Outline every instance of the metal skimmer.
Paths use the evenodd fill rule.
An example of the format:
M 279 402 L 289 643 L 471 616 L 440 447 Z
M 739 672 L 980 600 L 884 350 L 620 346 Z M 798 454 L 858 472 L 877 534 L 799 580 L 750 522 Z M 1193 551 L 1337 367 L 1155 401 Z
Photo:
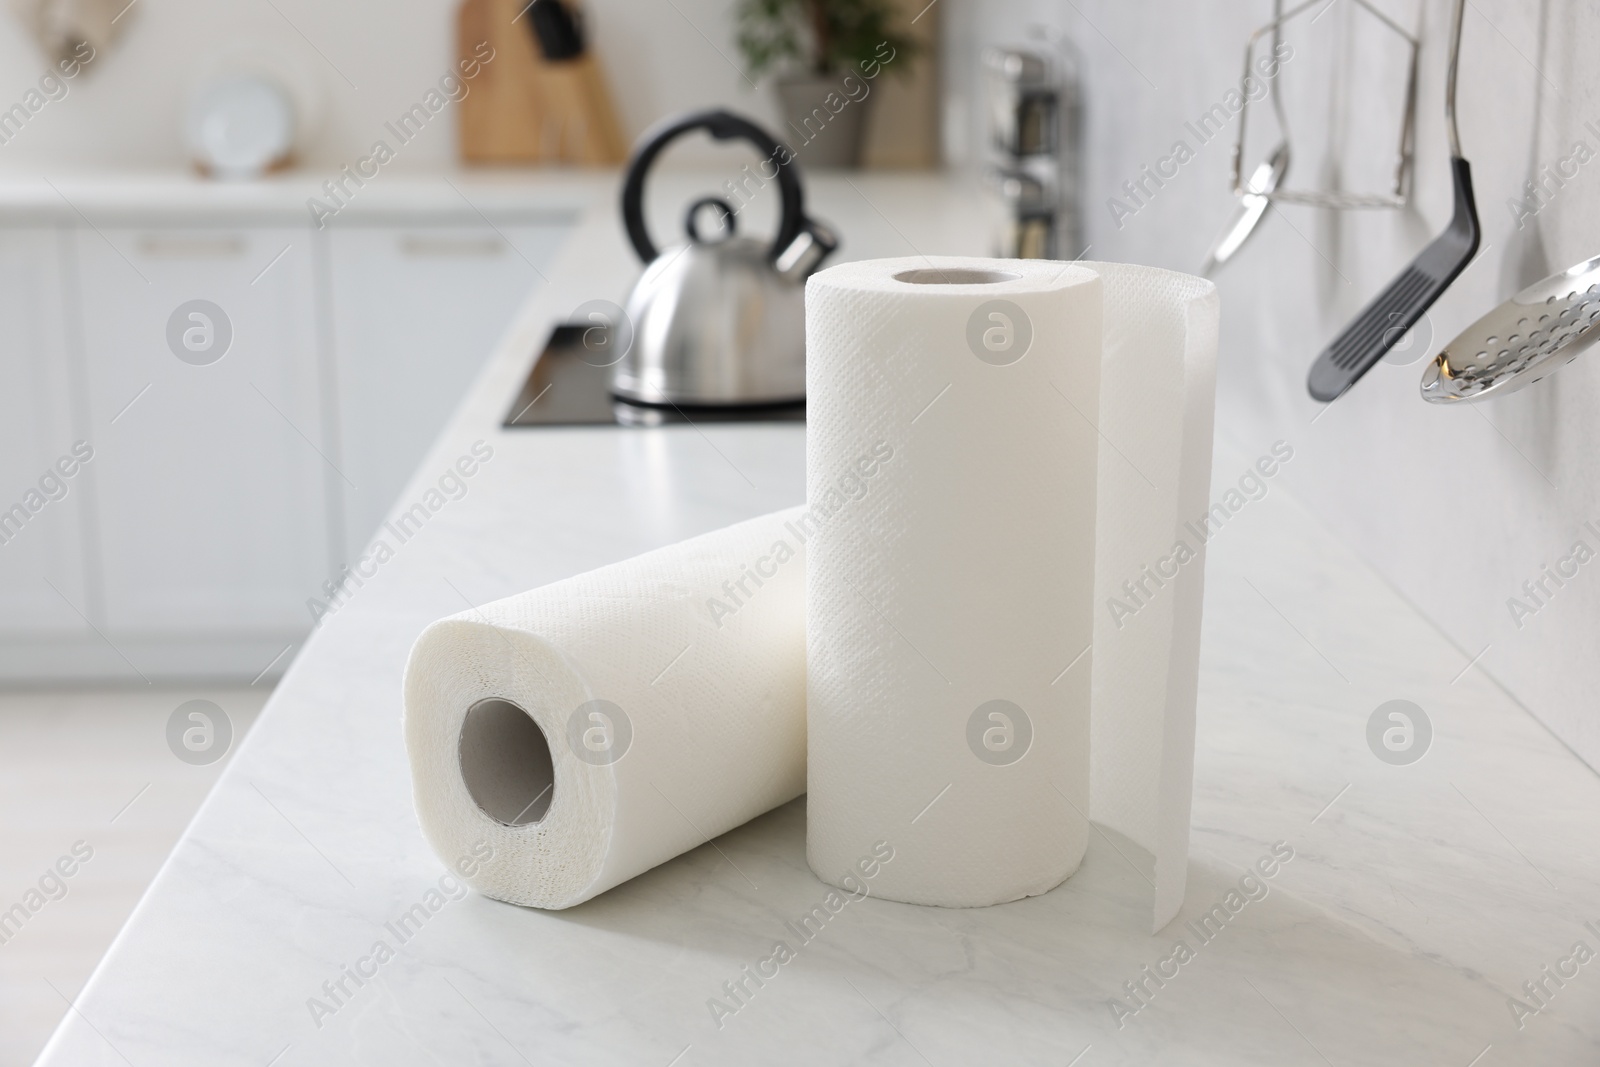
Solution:
M 1451 403 L 1510 393 L 1533 383 L 1566 365 L 1600 338 L 1600 256 L 1531 285 L 1486 314 L 1450 342 L 1424 370 L 1421 386 L 1423 399 L 1436 403 Z

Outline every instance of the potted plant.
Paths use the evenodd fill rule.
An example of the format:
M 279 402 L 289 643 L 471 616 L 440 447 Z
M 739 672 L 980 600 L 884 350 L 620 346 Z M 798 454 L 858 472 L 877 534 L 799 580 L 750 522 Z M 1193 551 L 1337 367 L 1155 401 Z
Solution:
M 775 72 L 777 93 L 786 128 L 783 138 L 807 166 L 853 166 L 859 163 L 864 121 L 874 79 L 887 67 L 902 75 L 908 71 L 917 43 L 891 27 L 897 13 L 894 0 L 737 0 L 737 41 L 752 79 Z

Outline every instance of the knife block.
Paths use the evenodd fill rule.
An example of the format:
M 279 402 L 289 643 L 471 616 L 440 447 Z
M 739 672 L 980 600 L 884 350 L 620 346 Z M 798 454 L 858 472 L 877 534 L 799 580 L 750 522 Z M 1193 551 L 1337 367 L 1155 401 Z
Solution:
M 591 49 L 569 60 L 546 61 L 540 53 L 526 15 L 524 0 L 463 0 L 456 17 L 457 57 L 471 59 L 475 48 L 486 41 L 494 51 L 493 60 L 481 64 L 478 76 L 468 83 L 471 91 L 460 103 L 459 144 L 465 162 L 483 164 L 573 164 L 593 166 L 619 165 L 627 150 L 601 69 Z

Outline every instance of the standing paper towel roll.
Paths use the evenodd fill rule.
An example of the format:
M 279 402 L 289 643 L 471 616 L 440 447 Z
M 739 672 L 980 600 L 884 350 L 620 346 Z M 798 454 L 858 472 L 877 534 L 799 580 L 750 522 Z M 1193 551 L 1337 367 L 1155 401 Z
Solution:
M 864 450 L 885 441 L 896 457 L 877 492 L 838 508 L 843 518 L 819 529 L 808 546 L 808 860 L 818 876 L 835 884 L 882 840 L 896 850 L 873 883 L 877 895 L 918 904 L 979 907 L 1048 891 L 1075 870 L 1086 848 L 1089 793 L 1089 670 L 1062 671 L 1092 639 L 1102 293 L 1098 276 L 1088 268 L 1056 262 L 904 259 L 844 264 L 812 276 L 807 287 L 808 377 L 807 489 L 811 510 L 829 509 Z
M 1186 861 L 1203 542 L 1159 588 L 1142 578 L 1141 565 L 1171 558 L 1184 515 L 1203 509 L 1208 484 L 1217 320 L 1215 288 L 1201 279 L 1139 266 L 939 258 L 857 262 L 821 272 L 808 284 L 808 497 L 817 512 L 864 439 L 893 442 L 897 461 L 877 493 L 811 538 L 808 576 L 809 860 L 820 877 L 834 882 L 879 839 L 894 843 L 897 859 L 875 880 L 875 892 L 894 899 L 953 907 L 992 904 L 1046 891 L 1073 872 L 1083 853 L 1091 813 L 1156 855 L 1155 926 L 1165 925 L 1182 901 Z M 1136 627 L 1109 605 L 1124 580 L 1145 581 Z
M 802 514 L 798 508 L 750 521 L 442 620 L 419 637 L 406 668 L 404 730 L 419 821 L 435 852 L 486 896 L 544 908 L 569 908 L 801 794 L 805 775 L 803 534 L 793 524 Z

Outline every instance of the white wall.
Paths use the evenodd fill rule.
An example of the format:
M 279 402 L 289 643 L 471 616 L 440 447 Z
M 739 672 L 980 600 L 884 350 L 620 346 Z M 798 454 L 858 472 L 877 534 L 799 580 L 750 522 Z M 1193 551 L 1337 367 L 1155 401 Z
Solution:
M 1224 314 L 1217 431 L 1253 455 L 1277 438 L 1293 442 L 1297 456 L 1283 471 L 1291 486 L 1461 647 L 1456 661 L 1414 665 L 1419 691 L 1442 688 L 1487 645 L 1480 664 L 1591 763 L 1600 767 L 1600 560 L 1589 565 L 1518 630 L 1506 602 L 1581 537 L 1600 552 L 1600 538 L 1579 529 L 1584 519 L 1600 520 L 1600 451 L 1595 442 L 1600 389 L 1600 353 L 1519 394 L 1473 407 L 1438 409 L 1417 398 L 1422 358 L 1408 366 L 1381 365 L 1324 413 L 1305 393 L 1305 373 L 1319 349 L 1447 223 L 1452 202 L 1442 110 L 1448 0 L 1375 0 L 1402 24 L 1422 27 L 1416 202 L 1408 212 L 1331 212 L 1295 206 L 1274 210 L 1241 257 L 1218 274 Z M 1207 146 L 1119 230 L 1105 203 L 1141 166 L 1167 153 L 1184 126 L 1239 80 L 1245 36 L 1271 16 L 1269 0 L 1162 0 L 984 4 L 958 0 L 947 18 L 986 38 L 1006 35 L 1034 16 L 1067 26 L 1084 53 L 1089 132 L 1087 220 L 1093 258 L 1124 259 L 1194 271 L 1231 208 L 1227 179 L 1232 130 Z M 1581 0 L 1475 0 L 1467 5 L 1459 102 L 1462 142 L 1473 169 L 1484 232 L 1483 253 L 1431 312 L 1432 351 L 1525 281 L 1600 253 L 1600 159 L 1587 165 L 1528 229 L 1519 233 L 1507 205 L 1535 167 L 1565 157 L 1579 138 L 1600 154 L 1600 138 L 1581 124 L 1600 118 L 1600 10 Z M 1321 17 L 1281 75 L 1295 137 L 1291 176 L 1297 184 L 1331 180 L 1342 169 L 1350 186 L 1369 185 L 1391 153 L 1388 124 L 1375 136 L 1370 125 L 1394 111 L 1379 89 L 1396 82 L 1398 66 L 1364 34 L 1356 4 L 1343 0 Z M 1317 618 L 1339 593 L 1329 589 L 1323 602 L 1283 606 L 1317 640 Z M 1269 148 L 1270 125 L 1256 126 L 1253 110 L 1249 166 Z
M 320 0 L 138 0 L 121 20 L 126 32 L 73 83 L 67 98 L 47 104 L 10 143 L 0 146 L 0 173 L 107 167 L 170 169 L 185 165 L 180 123 L 188 88 L 209 63 L 243 48 L 265 50 L 286 57 L 323 99 L 321 126 L 304 155 L 307 166 L 335 168 L 368 148 L 387 122 L 416 101 L 454 61 L 454 0 L 406 0 L 330 3 Z M 775 114 L 767 93 L 747 85 L 735 62 L 729 0 L 589 0 L 591 32 L 615 95 L 625 132 L 630 138 L 661 116 L 698 106 L 728 104 L 770 121 Z M 49 65 L 7 5 L 0 8 L 0 111 L 20 99 Z M 454 115 L 447 113 L 448 125 L 433 124 L 396 158 L 397 169 L 435 169 L 454 161 Z

